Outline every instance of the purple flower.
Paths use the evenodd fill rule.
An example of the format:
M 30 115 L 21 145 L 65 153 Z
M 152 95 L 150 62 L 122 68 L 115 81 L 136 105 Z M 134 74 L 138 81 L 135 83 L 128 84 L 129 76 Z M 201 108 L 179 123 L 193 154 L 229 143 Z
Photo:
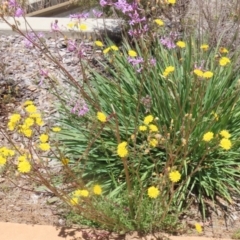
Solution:
M 8 4 L 9 4 L 10 7 L 16 7 L 16 5 L 17 5 L 15 0 L 9 0 Z
M 19 17 L 23 16 L 24 12 L 20 7 L 18 7 L 15 12 L 15 17 Z
M 103 12 L 93 9 L 94 10 L 92 10 L 94 17 L 98 18 L 102 16 L 103 14 Z
M 174 42 L 171 38 L 167 37 L 165 38 L 161 38 L 160 41 L 162 44 L 163 45 L 167 47 L 168 49 L 172 49 L 176 47 L 175 43 Z
M 137 37 L 136 38 L 141 36 L 147 32 L 148 30 L 148 26 L 145 24 L 143 28 L 135 29 L 130 29 L 128 32 L 129 35 L 133 37 Z
M 109 0 L 100 0 L 100 4 L 103 8 L 104 7 L 108 5 L 112 5 L 112 2 Z
M 39 69 L 41 70 L 39 72 L 41 77 L 40 80 L 39 85 L 42 85 L 44 79 L 48 77 L 48 71 L 43 69 Z
M 120 10 L 125 14 L 126 12 L 130 12 L 134 10 L 132 5 L 127 3 L 126 0 L 117 0 L 119 1 L 114 4 L 114 5 L 116 9 Z
M 72 52 L 76 50 L 77 48 L 75 41 L 71 40 L 68 40 L 67 47 L 68 51 Z
M 156 66 L 156 59 L 152 57 L 149 61 L 149 62 L 152 66 Z
M 54 32 L 61 30 L 60 29 L 58 25 L 58 20 L 54 20 L 56 21 L 53 23 L 51 23 L 51 30 Z
M 89 16 L 89 13 L 87 12 L 82 12 L 84 13 L 71 14 L 69 17 L 72 19 L 78 19 L 78 20 L 82 19 L 86 20 Z
M 141 22 L 146 20 L 146 18 L 145 17 L 141 18 L 140 17 L 137 11 L 136 12 L 136 9 L 134 13 L 130 13 L 129 16 L 131 19 L 129 22 L 130 25 L 134 25 Z
M 128 62 L 133 66 L 135 66 L 139 64 L 144 62 L 143 58 L 142 57 L 138 57 L 134 58 L 128 57 Z
M 89 112 L 89 109 L 87 105 L 84 100 L 77 100 L 72 109 L 71 108 L 71 113 L 75 114 L 79 116 L 83 116 Z

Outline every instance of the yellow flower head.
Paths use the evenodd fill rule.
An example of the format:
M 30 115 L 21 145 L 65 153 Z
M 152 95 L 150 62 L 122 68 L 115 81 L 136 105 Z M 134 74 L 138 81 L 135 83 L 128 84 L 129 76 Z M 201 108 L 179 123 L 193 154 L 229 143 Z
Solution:
M 205 44 L 204 44 L 200 46 L 200 50 L 201 49 L 205 51 L 207 51 L 209 49 L 209 45 Z
M 145 117 L 144 120 L 144 124 L 147 125 L 152 122 L 154 118 L 153 117 L 152 115 L 149 115 Z
M 41 134 L 39 137 L 39 138 L 42 143 L 46 143 L 48 141 L 49 137 L 47 134 Z
M 67 27 L 71 29 L 74 28 L 75 24 L 76 26 L 76 23 L 71 21 L 71 23 L 70 21 L 67 25 Z
M 11 131 L 13 131 L 15 128 L 16 127 L 16 123 L 9 121 L 8 124 L 8 129 Z
M 39 113 L 31 113 L 33 114 L 29 114 L 29 117 L 34 119 L 41 118 L 41 114 Z
M 61 128 L 59 127 L 53 127 L 52 130 L 54 132 L 60 132 L 61 130 Z
M 96 42 L 95 40 L 95 45 L 99 47 L 103 47 L 103 43 L 102 42 L 97 40 Z
M 38 147 L 43 151 L 48 151 L 50 149 L 50 145 L 47 143 L 40 143 Z
M 227 130 L 222 130 L 220 133 L 220 135 L 224 138 L 228 139 L 232 136 L 231 135 Z
M 33 101 L 29 100 L 25 101 L 23 105 L 26 106 L 30 105 L 34 105 Z
M 203 141 L 208 142 L 212 140 L 214 135 L 213 132 L 208 132 L 204 134 L 203 137 Z
M 20 161 L 18 164 L 18 171 L 22 173 L 27 173 L 31 171 L 31 163 L 30 165 L 29 161 L 25 161 L 27 160 L 23 161 Z
M 195 228 L 198 233 L 202 233 L 202 227 L 199 223 L 195 223 Z
M 158 189 L 156 187 L 152 186 L 153 187 L 149 187 L 148 190 L 148 195 L 150 198 L 154 198 L 154 199 L 158 197 L 160 193 Z
M 109 47 L 111 48 L 109 49 L 115 50 L 113 51 L 118 51 L 119 49 L 117 46 L 113 45 Z
M 19 162 L 23 161 L 27 161 L 27 156 L 26 155 L 22 155 L 18 157 L 18 160 Z
M 69 161 L 69 159 L 67 158 L 65 158 L 61 160 L 62 164 L 64 165 L 68 165 Z
M 1 147 L 0 150 L 0 156 L 6 157 L 13 156 L 14 156 L 15 152 L 15 151 L 12 150 L 5 147 Z
M 127 156 L 128 154 L 127 146 L 127 142 L 123 141 L 125 142 L 123 142 L 119 144 L 118 143 L 117 152 L 118 156 L 120 156 L 122 158 Z
M 20 114 L 12 114 L 10 117 L 9 122 L 15 123 L 19 122 L 21 118 Z
M 70 204 L 73 205 L 77 205 L 79 200 L 77 197 L 73 197 L 70 201 Z
M 158 132 L 158 127 L 155 125 L 154 124 L 150 124 L 149 126 L 150 132 Z
M 176 2 L 176 0 L 168 0 L 168 3 L 171 4 L 175 4 Z
M 34 120 L 31 118 L 29 117 L 24 120 L 24 124 L 25 126 L 30 127 L 34 125 Z
M 26 112 L 31 113 L 29 114 L 34 113 L 38 110 L 37 109 L 36 106 L 32 104 L 33 105 L 27 105 L 29 106 L 25 107 Z
M 151 139 L 149 142 L 149 145 L 152 147 L 156 147 L 158 143 L 159 142 L 155 139 Z
M 225 57 L 221 57 L 223 58 L 220 58 L 219 63 L 221 66 L 224 66 L 230 63 L 231 62 L 229 58 Z
M 78 26 L 79 30 L 84 31 L 88 30 L 87 29 L 87 25 L 85 24 L 79 24 Z
M 185 48 L 186 46 L 185 42 L 181 41 L 178 41 L 176 44 L 177 46 L 181 48 Z
M 164 71 L 163 76 L 166 77 L 171 73 L 174 72 L 175 68 L 172 66 L 167 67 Z
M 76 197 L 88 197 L 89 195 L 89 191 L 87 190 L 78 190 L 74 191 L 73 195 Z
M 143 125 L 142 125 L 140 126 L 139 127 L 139 131 L 146 131 L 147 129 L 147 127 Z
M 102 193 L 102 189 L 100 185 L 94 185 L 93 190 L 94 194 L 97 195 L 101 195 Z
M 164 26 L 164 22 L 160 19 L 155 19 L 154 22 L 160 26 Z
M 7 159 L 1 155 L 0 156 L 0 166 L 2 166 L 6 164 Z
M 137 56 L 137 52 L 136 52 L 133 50 L 129 50 L 128 53 L 129 56 L 132 57 L 136 57 Z
M 107 120 L 107 118 L 105 114 L 101 112 L 97 112 L 97 118 L 100 122 L 105 123 Z
M 106 54 L 110 51 L 110 47 L 109 47 L 103 50 L 104 55 L 105 54 Z
M 192 72 L 195 72 L 193 73 L 200 77 L 203 77 L 203 71 L 200 70 L 200 69 L 196 69 Z
M 203 77 L 208 79 L 213 77 L 213 73 L 211 71 L 207 71 L 203 73 Z
M 23 135 L 30 138 L 32 135 L 32 128 L 31 130 L 28 126 L 24 125 L 21 125 L 19 131 L 21 133 L 23 133 Z
M 180 182 L 181 176 L 181 175 L 179 171 L 175 170 L 176 171 L 171 171 L 169 174 L 169 179 L 174 183 L 178 182 L 179 180 Z
M 223 54 L 224 53 L 228 53 L 229 52 L 226 48 L 222 47 L 220 47 L 219 50 L 219 52 Z
M 219 146 L 223 148 L 225 150 L 227 150 L 231 149 L 232 145 L 231 141 L 229 139 L 225 138 L 223 138 L 220 142 Z

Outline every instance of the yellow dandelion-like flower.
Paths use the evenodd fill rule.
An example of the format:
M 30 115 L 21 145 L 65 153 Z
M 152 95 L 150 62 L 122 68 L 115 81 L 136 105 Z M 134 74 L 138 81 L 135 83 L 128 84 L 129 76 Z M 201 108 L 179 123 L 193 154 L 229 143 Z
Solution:
M 40 118 L 36 118 L 36 120 L 35 120 L 37 125 L 39 126 L 43 126 L 44 124 L 43 120 Z
M 37 146 L 43 151 L 48 151 L 50 149 L 50 145 L 47 143 L 41 143 Z
M 148 190 L 148 195 L 150 198 L 154 198 L 154 199 L 158 197 L 160 193 L 160 192 L 156 187 L 152 186 L 153 187 L 149 187 Z
M 61 160 L 62 164 L 64 165 L 68 165 L 69 161 L 69 159 L 67 158 L 65 158 Z
M 159 142 L 155 139 L 151 139 L 149 142 L 149 145 L 152 147 L 156 147 L 158 143 Z
M 99 47 L 103 47 L 104 44 L 100 41 L 96 40 L 98 41 L 95 41 L 95 45 Z
M 79 30 L 84 31 L 88 30 L 87 29 L 87 25 L 85 24 L 79 24 L 78 26 Z
M 155 19 L 154 22 L 160 26 L 164 26 L 164 22 L 160 19 Z
M 12 131 L 15 129 L 16 125 L 16 123 L 10 121 L 9 123 L 8 121 L 8 128 L 11 132 Z
M 166 77 L 171 73 L 174 72 L 175 68 L 172 66 L 167 67 L 164 71 L 163 76 Z
M 107 120 L 107 118 L 105 114 L 101 112 L 97 112 L 97 118 L 100 122 L 105 123 Z
M 87 197 L 89 196 L 89 191 L 87 190 L 77 190 L 74 192 L 74 196 Z
M 171 171 L 169 174 L 169 179 L 174 183 L 178 182 L 179 180 L 180 182 L 181 176 L 181 175 L 179 171 L 175 170 L 176 171 Z
M 146 131 L 147 129 L 147 127 L 143 125 L 139 126 L 138 130 L 139 128 L 139 131 Z
M 152 124 L 150 124 L 149 127 L 150 131 L 153 132 L 158 132 L 158 127 L 156 125 Z
M 221 57 L 223 58 L 220 58 L 219 63 L 221 66 L 224 66 L 230 63 L 231 62 L 229 58 L 225 57 Z
M 232 136 L 231 135 L 227 130 L 222 130 L 220 133 L 220 135 L 224 138 L 228 139 Z
M 137 56 L 137 52 L 133 50 L 129 50 L 128 53 L 129 56 L 132 57 L 136 57 Z
M 20 121 L 21 117 L 21 115 L 19 114 L 12 114 L 10 117 L 9 122 L 16 123 Z
M 94 185 L 93 189 L 93 193 L 96 195 L 101 195 L 102 194 L 102 190 L 101 186 L 97 184 L 98 185 Z
M 203 77 L 208 79 L 213 77 L 213 72 L 209 71 L 207 71 L 203 73 Z
M 0 166 L 2 166 L 6 164 L 7 159 L 4 157 L 0 155 Z
M 34 105 L 33 101 L 29 100 L 25 101 L 23 105 L 26 106 L 30 105 Z
M 67 25 L 67 27 L 71 29 L 75 27 L 76 23 L 71 21 L 71 23 L 70 21 Z
M 41 114 L 39 113 L 31 113 L 33 114 L 29 114 L 29 117 L 34 119 L 41 118 Z
M 23 135 L 29 138 L 32 136 L 32 129 L 28 128 L 28 127 L 23 125 L 21 128 L 20 132 L 24 134 Z
M 107 54 L 110 50 L 112 48 L 109 47 L 103 50 L 104 55 L 105 54 Z
M 213 132 L 208 132 L 204 134 L 203 137 L 203 141 L 208 142 L 212 140 L 214 135 Z
M 176 2 L 176 0 L 168 0 L 168 3 L 171 4 L 175 4 Z
M 144 118 L 144 123 L 145 125 L 149 125 L 149 122 L 150 124 L 153 120 L 154 119 L 152 115 L 149 115 Z
M 223 54 L 224 53 L 228 53 L 229 52 L 226 48 L 222 47 L 220 47 L 219 50 L 219 52 Z
M 209 45 L 205 44 L 204 44 L 200 46 L 200 50 L 201 49 L 205 51 L 207 51 L 209 49 Z
M 227 150 L 231 149 L 232 145 L 231 141 L 229 139 L 225 138 L 224 138 L 222 139 L 221 140 L 219 146 L 221 147 L 225 150 Z
M 18 171 L 22 173 L 27 173 L 31 171 L 31 163 L 30 165 L 29 161 L 20 161 L 18 164 Z
M 185 42 L 181 41 L 178 41 L 176 44 L 177 46 L 181 48 L 185 48 L 186 46 Z
M 196 69 L 192 72 L 195 72 L 193 73 L 200 77 L 203 77 L 203 71 L 200 70 L 200 69 Z
M 77 205 L 79 200 L 77 197 L 73 197 L 70 201 L 70 204 L 73 205 Z
M 195 228 L 198 233 L 202 233 L 202 228 L 201 224 L 197 223 L 195 223 Z
M 2 147 L 1 149 L 0 147 L 0 155 L 2 155 L 4 157 L 14 156 L 15 155 L 15 151 L 7 148 L 6 147 Z
M 27 161 L 27 156 L 26 155 L 22 155 L 18 157 L 18 160 L 19 162 L 23 161 Z
M 118 51 L 119 49 L 117 46 L 113 45 L 109 47 L 111 48 L 109 49 L 115 50 L 113 51 Z
M 36 106 L 32 104 L 33 105 L 27 105 L 29 106 L 25 107 L 26 112 L 31 113 L 29 114 L 34 113 L 38 110 L 37 109 Z
M 52 130 L 54 132 L 60 132 L 61 130 L 61 128 L 59 127 L 53 127 Z
M 123 142 L 119 144 L 118 143 L 117 152 L 118 156 L 122 157 L 122 158 L 127 156 L 128 154 L 127 146 L 127 142 L 123 141 L 125 142 Z
M 34 120 L 31 118 L 29 117 L 24 120 L 24 124 L 25 126 L 30 127 L 34 125 Z
M 49 137 L 47 134 L 41 134 L 39 137 L 39 138 L 42 143 L 46 143 L 48 141 Z

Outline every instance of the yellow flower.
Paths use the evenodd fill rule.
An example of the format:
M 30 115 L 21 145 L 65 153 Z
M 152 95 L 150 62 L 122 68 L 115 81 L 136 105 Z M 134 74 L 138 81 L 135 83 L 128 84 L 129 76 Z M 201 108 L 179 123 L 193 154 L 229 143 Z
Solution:
M 137 52 L 136 52 L 133 50 L 129 50 L 128 53 L 129 56 L 132 57 L 136 57 L 137 56 Z
M 203 77 L 206 78 L 212 78 L 213 77 L 213 73 L 211 71 L 207 71 L 203 73 Z
M 69 159 L 65 158 L 61 160 L 62 164 L 64 165 L 68 165 L 69 161 Z
M 156 147 L 158 143 L 159 142 L 155 139 L 151 139 L 149 142 L 149 145 L 152 147 Z
M 47 143 L 40 143 L 38 147 L 43 151 L 48 151 L 50 149 L 50 145 Z
M 9 121 L 13 123 L 15 123 L 19 122 L 21 118 L 20 114 L 13 114 L 10 116 L 10 120 Z
M 19 131 L 19 132 L 24 134 L 24 136 L 29 137 L 33 136 L 32 135 L 32 131 L 29 127 L 25 125 L 21 125 Z
M 106 54 L 110 51 L 110 47 L 109 47 L 103 50 L 104 55 L 105 54 Z
M 93 190 L 94 194 L 97 195 L 101 195 L 102 193 L 102 189 L 100 185 L 94 185 Z
M 202 77 L 203 77 L 203 71 L 199 70 L 201 69 L 196 69 L 193 71 L 197 76 Z
M 113 45 L 109 47 L 111 48 L 111 49 L 115 51 L 118 51 L 119 49 L 117 46 Z
M 174 72 L 175 68 L 172 66 L 167 67 L 164 71 L 163 76 L 166 77 L 172 72 Z
M 222 47 L 220 47 L 219 50 L 220 53 L 228 53 L 229 52 L 226 48 Z
M 75 24 L 75 23 L 71 21 L 71 23 L 70 21 L 67 25 L 67 27 L 71 29 L 74 28 Z
M 13 131 L 15 128 L 16 127 L 16 123 L 9 121 L 8 124 L 8 129 L 11 131 Z
M 181 175 L 179 171 L 175 170 L 176 171 L 171 171 L 169 174 L 169 179 L 174 183 L 178 182 L 179 180 L 180 182 L 181 176 Z
M 29 114 L 34 113 L 38 110 L 37 109 L 36 106 L 32 104 L 33 105 L 27 105 L 29 106 L 25 107 L 26 112 L 31 113 Z
M 79 24 L 78 26 L 79 30 L 84 31 L 88 30 L 87 29 L 87 25 L 85 24 Z
M 181 48 L 185 48 L 186 46 L 185 42 L 181 41 L 178 41 L 176 44 L 177 46 Z
M 15 151 L 12 150 L 5 147 L 1 147 L 0 150 L 0 155 L 2 155 L 4 157 L 14 156 L 15 152 Z
M 19 162 L 23 161 L 27 161 L 27 156 L 26 155 L 22 155 L 18 157 L 18 160 Z
M 139 131 L 146 131 L 147 129 L 147 127 L 143 125 L 142 125 L 140 126 L 139 127 Z
M 154 199 L 158 197 L 160 193 L 158 189 L 156 187 L 152 186 L 153 187 L 149 187 L 148 190 L 148 195 L 150 198 L 154 198 Z
M 73 205 L 77 205 L 79 200 L 78 199 L 77 197 L 73 197 L 70 201 L 70 204 Z
M 29 117 L 34 119 L 41 118 L 41 114 L 39 113 L 31 113 L 33 114 L 29 114 Z
M 149 127 L 150 131 L 153 132 L 157 132 L 158 131 L 158 127 L 156 125 L 152 124 L 150 124 Z
M 222 130 L 220 133 L 220 135 L 224 138 L 228 139 L 232 136 L 231 135 L 227 130 Z
M 54 132 L 60 132 L 61 130 L 61 128 L 59 127 L 53 127 L 52 130 Z
M 199 223 L 195 223 L 195 228 L 198 233 L 202 233 L 202 227 Z
M 118 156 L 122 157 L 126 157 L 128 155 L 128 151 L 126 147 L 127 147 L 127 142 L 123 141 L 125 142 L 123 142 L 119 144 L 118 143 L 117 152 Z
M 31 168 L 31 163 L 30 165 L 29 161 L 20 161 L 18 164 L 18 171 L 22 173 L 26 173 L 30 172 Z
M 41 134 L 39 137 L 39 138 L 42 143 L 46 143 L 48 141 L 49 137 L 47 134 Z
M 30 105 L 34 105 L 33 101 L 29 100 L 25 101 L 23 105 L 26 106 Z
M 224 66 L 230 63 L 231 62 L 229 58 L 225 57 L 221 57 L 223 58 L 220 58 L 219 63 L 221 66 Z
M 151 115 L 149 115 L 145 117 L 144 120 L 144 124 L 147 125 L 153 121 L 153 116 Z
M 160 19 L 155 19 L 154 22 L 160 26 L 164 26 L 164 22 Z
M 231 149 L 232 145 L 231 141 L 229 139 L 225 138 L 223 138 L 220 142 L 219 146 L 223 148 L 225 150 L 227 150 Z
M 75 190 L 73 194 L 75 195 L 73 196 L 80 197 L 78 196 L 87 197 L 89 196 L 89 194 L 88 190 Z
M 176 2 L 176 0 L 168 0 L 168 3 L 171 4 L 175 4 Z
M 205 133 L 203 137 L 203 141 L 204 141 L 208 142 L 212 140 L 214 135 L 213 132 L 208 132 L 206 133 Z
M 0 155 L 0 166 L 3 165 L 5 165 L 7 160 L 6 158 Z
M 99 47 L 103 47 L 103 43 L 102 42 L 97 40 L 96 42 L 95 40 L 95 45 Z
M 100 122 L 105 123 L 107 120 L 107 118 L 105 114 L 101 112 L 97 112 L 97 118 Z
M 205 44 L 204 44 L 200 46 L 200 50 L 201 49 L 205 51 L 207 51 L 209 49 L 209 45 Z
M 28 127 L 32 127 L 30 126 L 34 125 L 34 120 L 31 118 L 29 117 L 24 120 L 24 125 Z

